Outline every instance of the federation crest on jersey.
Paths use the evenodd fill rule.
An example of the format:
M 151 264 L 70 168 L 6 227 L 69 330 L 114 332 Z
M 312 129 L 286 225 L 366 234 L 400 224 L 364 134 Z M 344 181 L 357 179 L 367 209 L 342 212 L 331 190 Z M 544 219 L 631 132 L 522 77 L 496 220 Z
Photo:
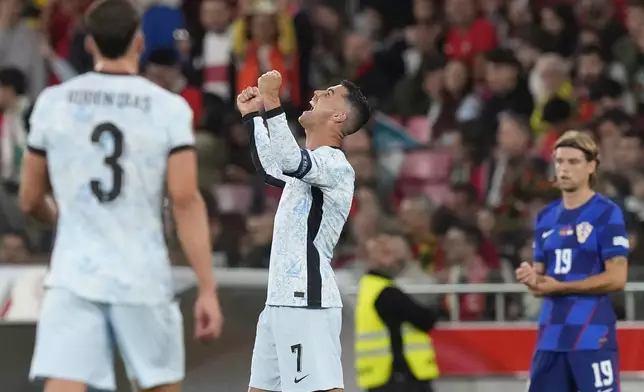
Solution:
M 591 233 L 593 229 L 593 226 L 588 222 L 582 222 L 576 226 L 576 233 L 577 239 L 579 243 L 583 243 L 587 240 Z

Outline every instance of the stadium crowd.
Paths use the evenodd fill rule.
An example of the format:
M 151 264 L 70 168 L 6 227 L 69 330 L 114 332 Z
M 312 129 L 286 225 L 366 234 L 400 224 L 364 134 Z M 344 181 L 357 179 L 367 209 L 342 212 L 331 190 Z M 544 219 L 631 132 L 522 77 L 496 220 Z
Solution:
M 558 193 L 552 182 L 551 149 L 561 132 L 573 128 L 592 134 L 601 146 L 601 166 L 596 189 L 614 199 L 626 213 L 631 241 L 630 280 L 642 280 L 644 200 L 644 0 L 529 1 L 523 0 L 134 0 L 144 13 L 145 51 L 140 72 L 154 82 L 183 96 L 193 109 L 202 189 L 207 203 L 213 241 L 213 266 L 268 268 L 274 213 L 281 193 L 256 176 L 249 151 L 249 141 L 234 107 L 234 96 L 268 70 L 277 69 L 284 77 L 282 96 L 294 133 L 301 138 L 305 135 L 296 120 L 314 90 L 348 79 L 355 81 L 369 99 L 374 113 L 367 128 L 348 138 L 343 148 L 357 175 L 354 204 L 334 261 L 334 268 L 363 270 L 367 239 L 384 229 L 404 231 L 412 242 L 416 258 L 405 274 L 428 283 L 514 282 L 513 271 L 521 261 L 531 259 L 532 227 L 534 214 Z M 31 105 L 43 88 L 92 70 L 92 61 L 85 48 L 81 14 L 93 0 L 0 0 L 0 179 L 0 263 L 26 264 L 51 250 L 53 234 L 37 229 L 16 211 L 15 200 Z M 462 295 L 459 315 L 462 320 L 481 320 L 495 317 L 485 295 Z M 534 318 L 539 305 L 520 297 L 507 303 L 509 318 Z M 175 248 L 171 220 L 167 219 L 168 242 Z M 455 311 L 454 304 L 444 301 L 445 312 Z

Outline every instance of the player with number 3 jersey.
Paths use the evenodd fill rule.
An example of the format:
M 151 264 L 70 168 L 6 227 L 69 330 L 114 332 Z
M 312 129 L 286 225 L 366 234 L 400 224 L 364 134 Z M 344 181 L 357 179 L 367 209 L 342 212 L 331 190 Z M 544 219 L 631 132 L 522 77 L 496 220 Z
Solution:
M 597 147 L 591 137 L 583 133 L 569 130 L 558 140 L 553 153 L 557 185 L 562 191 L 562 198 L 546 206 L 537 216 L 534 237 L 533 264 L 525 262 L 516 270 L 517 279 L 526 285 L 533 294 L 543 298 L 536 349 L 530 374 L 529 392 L 618 392 L 620 388 L 618 348 L 616 338 L 616 318 L 608 293 L 623 290 L 627 279 L 627 258 L 629 246 L 623 215 L 619 207 L 604 196 L 595 193 L 592 189 L 599 160 Z
M 183 322 L 174 294 L 169 256 L 165 243 L 161 213 L 166 188 L 172 206 L 180 242 L 198 278 L 199 294 L 195 309 L 197 339 L 215 338 L 221 330 L 221 316 L 212 274 L 210 245 L 205 205 L 198 190 L 191 108 L 182 98 L 137 75 L 143 40 L 138 13 L 129 0 L 103 0 L 94 3 L 85 17 L 84 29 L 88 34 L 87 44 L 94 57 L 95 70 L 45 90 L 36 102 L 30 121 L 30 132 L 21 181 L 20 198 L 22 208 L 36 219 L 56 226 L 57 233 L 37 335 L 30 377 L 35 380 L 45 379 L 45 392 L 82 392 L 89 386 L 102 390 L 115 390 L 113 347 L 118 347 L 130 377 L 142 391 L 177 392 L 184 373 Z M 51 185 L 57 209 L 47 194 Z

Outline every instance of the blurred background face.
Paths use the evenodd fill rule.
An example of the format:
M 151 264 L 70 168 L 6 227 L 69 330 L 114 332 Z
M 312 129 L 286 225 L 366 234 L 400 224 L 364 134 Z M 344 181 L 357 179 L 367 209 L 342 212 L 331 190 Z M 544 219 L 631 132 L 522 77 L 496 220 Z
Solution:
M 431 212 L 427 208 L 424 202 L 416 198 L 405 198 L 400 205 L 398 215 L 399 220 L 403 229 L 410 234 L 417 234 L 426 233 L 429 229 L 430 216 Z
M 477 217 L 477 226 L 484 235 L 489 237 L 493 232 L 496 222 L 495 216 L 494 216 L 493 212 L 487 209 L 483 209 L 478 212 Z
M 626 23 L 629 33 L 634 36 L 638 36 L 644 25 L 644 8 L 638 7 L 629 7 L 627 10 L 627 14 Z
M 526 134 L 518 123 L 511 118 L 504 116 L 499 123 L 498 136 L 497 138 L 499 147 L 501 150 L 513 156 L 523 154 L 528 146 L 529 140 Z
M 338 13 L 332 8 L 325 5 L 320 4 L 315 7 L 313 13 L 313 22 L 319 27 L 328 32 L 335 32 L 339 30 L 340 26 L 340 17 Z
M 496 93 L 503 93 L 512 89 L 516 83 L 517 71 L 514 67 L 508 65 L 489 62 L 487 62 L 485 68 L 485 80 L 490 90 Z
M 550 8 L 543 8 L 540 13 L 541 19 L 541 26 L 543 30 L 552 35 L 557 35 L 562 32 L 564 27 L 563 22 L 555 12 Z
M 595 172 L 596 165 L 595 162 L 588 162 L 585 157 L 582 151 L 578 149 L 569 147 L 561 147 L 556 149 L 554 155 L 555 171 L 558 187 L 565 192 L 572 192 L 589 185 L 589 176 Z
M 445 11 L 449 22 L 455 25 L 462 26 L 468 26 L 475 19 L 476 11 L 475 7 L 474 0 L 447 0 L 445 4 Z
M 472 245 L 467 241 L 467 237 L 462 230 L 455 228 L 450 228 L 447 232 L 444 239 L 446 255 L 447 260 L 449 264 L 454 265 L 462 263 L 470 253 Z
M 9 263 L 25 263 L 29 261 L 30 253 L 23 239 L 19 236 L 11 234 L 0 237 L 0 262 Z
M 550 94 L 555 93 L 561 86 L 566 80 L 566 76 L 567 76 L 563 70 L 563 65 L 558 62 L 558 60 L 551 59 L 546 62 L 541 66 L 539 71 L 539 75 L 546 91 Z
M 276 42 L 277 36 L 277 30 L 275 16 L 271 14 L 257 14 L 252 16 L 251 21 L 251 34 L 253 41 L 254 41 L 261 45 L 270 45 Z
M 231 19 L 231 11 L 225 0 L 204 0 L 202 3 L 200 16 L 202 25 L 206 31 L 222 31 L 227 27 Z
M 146 64 L 145 69 L 144 76 L 149 80 L 167 90 L 172 90 L 181 74 L 179 67 L 166 66 L 155 64 Z
M 444 72 L 442 69 L 424 73 L 423 88 L 426 94 L 430 97 L 436 99 L 440 99 L 441 97 L 444 85 Z
M 459 61 L 450 61 L 445 68 L 445 77 L 444 81 L 446 90 L 455 95 L 462 93 L 464 90 L 468 81 L 468 70 L 466 66 L 463 62 Z
M 254 245 L 260 245 L 270 243 L 272 239 L 274 215 L 274 212 L 269 211 L 259 215 L 249 216 L 247 220 L 247 229 L 250 242 Z
M 360 181 L 367 182 L 373 180 L 375 177 L 375 163 L 373 159 L 370 154 L 366 153 L 347 153 L 347 159 L 350 164 L 354 170 L 355 176 L 356 181 Z
M 636 168 L 642 164 L 642 151 L 640 139 L 633 137 L 621 137 L 618 144 L 617 153 L 615 156 L 617 163 L 619 167 L 627 170 Z
M 346 36 L 344 41 L 343 52 L 345 61 L 349 64 L 355 66 L 363 64 L 371 60 L 372 52 L 371 40 L 364 34 L 353 33 Z
M 419 22 L 422 21 L 429 21 L 433 17 L 435 12 L 433 0 L 414 0 L 413 5 L 413 14 L 415 21 Z
M 591 82 L 597 80 L 604 71 L 604 62 L 597 55 L 593 54 L 587 54 L 579 57 L 577 67 L 577 72 L 580 79 L 585 82 Z
M 373 267 L 386 271 L 394 275 L 403 268 L 407 261 L 411 259 L 411 251 L 408 244 L 403 237 L 395 235 L 388 235 L 379 235 L 371 239 L 367 244 L 367 255 Z

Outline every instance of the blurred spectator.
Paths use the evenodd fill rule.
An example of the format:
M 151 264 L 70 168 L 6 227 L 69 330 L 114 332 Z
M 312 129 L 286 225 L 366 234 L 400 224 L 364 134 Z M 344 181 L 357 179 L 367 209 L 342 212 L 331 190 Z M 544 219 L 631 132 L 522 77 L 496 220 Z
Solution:
M 24 125 L 23 117 L 30 104 L 29 98 L 26 97 L 27 89 L 27 81 L 24 74 L 18 68 L 4 68 L 0 70 L 0 109 L 3 113 L 2 120 L 0 123 L 0 178 L 3 184 L 10 184 L 14 188 L 19 181 L 21 162 L 22 164 L 22 155 L 27 143 L 27 134 Z
M 487 146 L 491 146 L 494 141 L 495 131 L 498 124 L 498 114 L 505 111 L 512 111 L 524 116 L 529 116 L 533 110 L 533 100 L 526 81 L 523 77 L 521 71 L 521 65 L 511 51 L 504 49 L 497 49 L 485 55 L 487 61 L 485 77 L 489 94 L 484 102 L 480 120 L 483 124 L 481 140 Z
M 445 236 L 445 251 L 447 264 L 437 272 L 439 279 L 442 283 L 457 284 L 466 284 L 485 283 L 488 278 L 489 270 L 477 252 L 480 241 L 480 234 L 474 227 L 461 225 L 450 227 Z M 473 293 L 460 295 L 446 295 L 443 303 L 448 314 L 453 315 L 459 309 L 458 319 L 469 321 L 482 319 L 485 305 L 485 294 Z M 460 305 L 457 309 L 455 301 L 459 301 Z
M 570 57 L 576 49 L 579 35 L 579 28 L 572 5 L 568 4 L 557 4 L 542 8 L 540 12 L 540 26 L 545 36 L 546 42 L 548 42 L 548 47 L 542 48 L 547 52 L 553 52 L 558 54 L 563 57 Z
M 25 76 L 28 81 L 28 96 L 34 100 L 46 84 L 46 78 L 45 61 L 41 53 L 39 35 L 23 21 L 21 19 L 24 5 L 22 0 L 3 0 L 0 4 L 0 67 L 6 67 L 10 66 L 18 68 Z
M 633 0 L 628 2 L 627 15 L 627 26 L 629 34 L 623 37 L 615 43 L 613 49 L 615 57 L 624 65 L 627 75 L 630 88 L 634 91 L 635 97 L 635 102 L 637 106 L 637 111 L 641 113 L 644 108 L 644 66 L 641 60 L 644 56 L 644 1 L 638 0 Z
M 232 37 L 230 26 L 232 19 L 232 10 L 228 0 L 204 0 L 201 4 L 200 18 L 205 34 L 198 54 L 203 72 L 203 90 L 218 97 L 225 102 L 233 102 L 234 89 L 231 83 L 234 79 L 232 72 L 234 72 L 232 54 Z
M 474 0 L 447 0 L 445 4 L 445 10 L 449 26 L 446 37 L 444 52 L 450 59 L 456 58 L 460 58 L 475 66 L 475 70 L 480 69 L 481 65 L 474 63 L 483 60 L 478 56 L 497 47 L 497 38 L 495 29 L 488 21 L 483 18 L 477 17 L 476 5 Z
M 238 64 L 236 86 L 238 92 L 247 87 L 255 85 L 257 80 L 261 74 L 270 70 L 278 70 L 282 75 L 283 80 L 281 93 L 283 99 L 298 106 L 300 102 L 299 71 L 296 59 L 296 38 L 293 22 L 289 16 L 269 0 L 256 1 L 248 10 L 243 10 L 248 13 L 239 16 L 232 27 L 233 31 L 233 52 L 236 56 Z
M 574 124 L 574 117 L 572 104 L 568 100 L 555 96 L 546 102 L 542 109 L 542 124 L 545 128 L 545 132 L 538 139 L 535 148 L 536 155 L 545 161 L 552 162 L 552 153 L 556 142 L 563 133 L 572 128 Z
M 188 85 L 186 79 L 181 72 L 180 60 L 178 52 L 173 48 L 163 48 L 152 51 L 148 56 L 143 68 L 143 75 L 151 81 L 166 89 L 182 96 L 188 103 L 193 111 L 193 120 L 195 125 L 199 125 L 203 116 L 203 97 L 201 91 L 194 87 Z
M 450 60 L 445 67 L 445 90 L 446 100 L 448 104 L 448 111 L 455 110 L 455 120 L 460 123 L 477 119 L 479 117 L 482 105 L 481 98 L 474 89 L 474 81 L 469 69 L 464 61 L 460 60 Z
M 270 255 L 273 231 L 273 221 L 276 212 L 268 209 L 260 213 L 250 215 L 247 219 L 246 227 L 248 233 L 245 239 L 244 250 L 242 254 L 242 259 L 240 263 L 240 267 L 251 268 L 268 268 L 270 260 Z
M 25 264 L 29 263 L 32 256 L 28 237 L 23 233 L 15 231 L 10 231 L 0 236 L 0 263 L 17 264 Z
M 545 104 L 553 97 L 558 97 L 571 103 L 574 102 L 573 86 L 569 77 L 569 73 L 568 66 L 563 58 L 555 54 L 544 54 L 538 59 L 530 77 L 530 86 L 535 103 L 535 108 L 530 118 L 530 123 L 537 136 L 542 134 L 546 129 L 547 125 L 543 123 L 543 112 Z
M 143 13 L 142 20 L 142 28 L 145 39 L 145 50 L 142 56 L 142 61 L 146 61 L 149 55 L 156 50 L 175 46 L 176 33 L 184 28 L 184 23 L 182 11 L 178 7 L 180 1 L 162 2 L 156 0 L 152 2 L 148 1 L 147 7 L 142 4 Z
M 354 81 L 368 99 L 372 108 L 379 108 L 391 90 L 391 84 L 388 79 L 382 66 L 375 57 L 374 50 L 371 40 L 365 35 L 358 32 L 350 32 L 344 37 L 343 58 L 345 64 L 345 68 L 343 72 L 344 77 L 348 78 Z
M 432 231 L 431 222 L 431 216 L 434 210 L 434 207 L 428 197 L 424 195 L 417 195 L 405 198 L 401 202 L 398 213 L 401 228 L 407 236 L 411 239 L 414 253 L 415 259 L 419 261 L 422 268 L 426 271 L 432 273 L 436 267 L 434 264 L 437 245 L 437 239 Z

